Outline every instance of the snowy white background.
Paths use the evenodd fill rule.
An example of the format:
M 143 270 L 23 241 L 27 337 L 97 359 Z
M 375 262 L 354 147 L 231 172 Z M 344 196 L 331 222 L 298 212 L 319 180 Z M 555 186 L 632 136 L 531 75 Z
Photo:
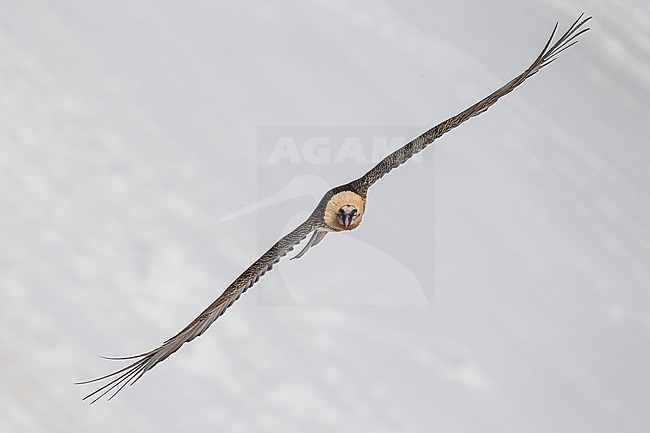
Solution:
M 647 432 L 650 428 L 650 161 L 650 7 L 645 0 L 417 2 L 176 2 L 1 1 L 0 17 L 0 432 L 361 432 Z M 483 115 L 457 129 L 426 150 L 422 163 L 401 167 L 372 188 L 367 218 L 356 232 L 329 237 L 300 261 L 284 261 L 239 301 L 210 330 L 111 401 L 90 406 L 80 400 L 91 388 L 71 385 L 119 366 L 97 356 L 134 354 L 156 346 L 190 321 L 268 246 L 309 208 L 309 202 L 287 201 L 285 213 L 251 214 L 219 224 L 222 217 L 258 201 L 258 131 L 261 126 L 433 125 L 467 107 L 523 70 L 542 47 L 556 19 L 564 30 L 582 10 L 595 16 L 591 30 L 574 48 Z M 426 241 L 422 242 L 391 216 L 398 199 Z M 435 264 L 435 286 L 420 284 L 413 260 Z M 331 187 L 362 174 L 369 166 L 357 164 L 324 180 Z M 356 253 L 374 240 L 383 252 L 371 261 Z M 272 300 L 279 287 L 293 295 L 294 303 Z M 324 193 L 305 183 L 305 196 Z M 259 217 L 276 230 L 262 233 Z M 340 290 L 348 275 L 355 283 L 349 290 Z M 408 243 L 393 234 L 400 230 L 410 235 Z M 418 200 L 417 194 L 433 194 L 433 201 Z M 373 292 L 383 299 L 373 306 Z

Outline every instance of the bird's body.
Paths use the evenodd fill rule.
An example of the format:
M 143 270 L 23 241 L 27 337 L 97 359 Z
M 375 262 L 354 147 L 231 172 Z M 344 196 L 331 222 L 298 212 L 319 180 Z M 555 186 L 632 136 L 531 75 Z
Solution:
M 576 38 L 589 29 L 582 26 L 591 18 L 582 19 L 582 14 L 557 41 L 551 45 L 557 29 L 557 23 L 550 38 L 540 54 L 526 70 L 503 86 L 477 103 L 430 129 L 386 157 L 361 177 L 349 183 L 328 190 L 314 210 L 306 220 L 276 243 L 229 285 L 223 293 L 195 319 L 182 330 L 155 349 L 132 357 L 111 359 L 133 359 L 132 363 L 124 368 L 110 374 L 83 383 L 88 383 L 109 379 L 108 383 L 84 398 L 93 398 L 92 402 L 113 391 L 111 398 L 125 386 L 134 383 L 148 371 L 175 352 L 184 344 L 191 341 L 202 334 L 229 307 L 248 289 L 296 246 L 311 234 L 310 238 L 304 248 L 293 258 L 300 258 L 312 247 L 318 244 L 327 233 L 353 230 L 361 224 L 366 211 L 366 201 L 368 190 L 376 181 L 423 149 L 444 134 L 467 120 L 484 112 L 503 96 L 509 93 L 534 74 L 554 60 L 556 55 L 577 42 Z

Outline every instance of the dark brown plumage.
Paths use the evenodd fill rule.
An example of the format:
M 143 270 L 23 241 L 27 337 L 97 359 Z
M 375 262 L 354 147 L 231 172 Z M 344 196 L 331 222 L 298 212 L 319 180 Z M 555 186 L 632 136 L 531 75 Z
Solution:
M 130 357 L 108 359 L 136 360 L 127 366 L 113 373 L 94 379 L 78 383 L 85 384 L 108 379 L 107 383 L 83 399 L 92 399 L 91 403 L 110 393 L 112 399 L 125 385 L 135 383 L 148 371 L 175 352 L 184 344 L 203 334 L 208 327 L 249 288 L 312 232 L 312 236 L 305 247 L 295 258 L 301 257 L 308 249 L 321 241 L 326 233 L 354 229 L 361 223 L 365 209 L 365 202 L 368 189 L 378 180 L 390 171 L 403 163 L 447 132 L 469 119 L 485 111 L 502 97 L 509 93 L 542 68 L 554 61 L 557 54 L 575 44 L 577 37 L 588 30 L 584 25 L 591 17 L 583 18 L 582 14 L 557 41 L 553 43 L 557 28 L 556 24 L 551 36 L 539 55 L 525 71 L 485 98 L 463 111 L 432 128 L 386 157 L 363 176 L 347 184 L 334 188 L 326 193 L 308 219 L 274 245 L 232 282 L 218 298 L 184 329 L 155 349 Z

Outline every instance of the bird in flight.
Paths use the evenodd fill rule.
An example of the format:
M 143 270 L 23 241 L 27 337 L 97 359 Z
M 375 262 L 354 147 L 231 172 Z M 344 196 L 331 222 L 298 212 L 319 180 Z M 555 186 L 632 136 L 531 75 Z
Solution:
M 346 184 L 333 188 L 326 192 L 310 216 L 290 233 L 283 237 L 233 281 L 219 297 L 182 330 L 155 349 L 134 356 L 108 359 L 131 360 L 130 364 L 112 373 L 90 380 L 76 383 L 85 384 L 108 381 L 83 399 L 91 399 L 91 404 L 108 394 L 112 398 L 128 384 L 133 385 L 147 372 L 174 353 L 184 344 L 203 334 L 210 325 L 226 311 L 238 298 L 296 246 L 311 234 L 303 249 L 293 259 L 301 258 L 311 247 L 316 246 L 328 233 L 353 230 L 360 225 L 365 214 L 367 193 L 370 187 L 381 178 L 446 133 L 469 119 L 482 113 L 541 69 L 555 60 L 558 54 L 576 43 L 579 36 L 589 30 L 585 25 L 592 17 L 583 18 L 583 14 L 554 42 L 558 24 L 556 23 L 552 33 L 541 52 L 526 70 L 494 92 L 470 107 L 430 129 L 387 156 L 361 177 Z

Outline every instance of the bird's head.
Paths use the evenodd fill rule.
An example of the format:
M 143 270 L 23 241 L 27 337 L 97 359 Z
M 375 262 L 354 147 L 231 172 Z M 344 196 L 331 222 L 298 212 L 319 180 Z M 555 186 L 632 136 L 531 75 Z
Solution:
M 365 208 L 365 199 L 359 195 L 351 191 L 342 191 L 330 197 L 326 203 L 323 217 L 324 221 L 331 230 L 336 231 L 351 230 L 355 228 L 360 224 L 364 214 Z
M 336 218 L 338 222 L 342 225 L 344 229 L 348 229 L 352 223 L 356 222 L 360 215 L 359 211 L 357 209 L 353 204 L 347 204 L 339 208 L 339 209 L 336 213 Z

